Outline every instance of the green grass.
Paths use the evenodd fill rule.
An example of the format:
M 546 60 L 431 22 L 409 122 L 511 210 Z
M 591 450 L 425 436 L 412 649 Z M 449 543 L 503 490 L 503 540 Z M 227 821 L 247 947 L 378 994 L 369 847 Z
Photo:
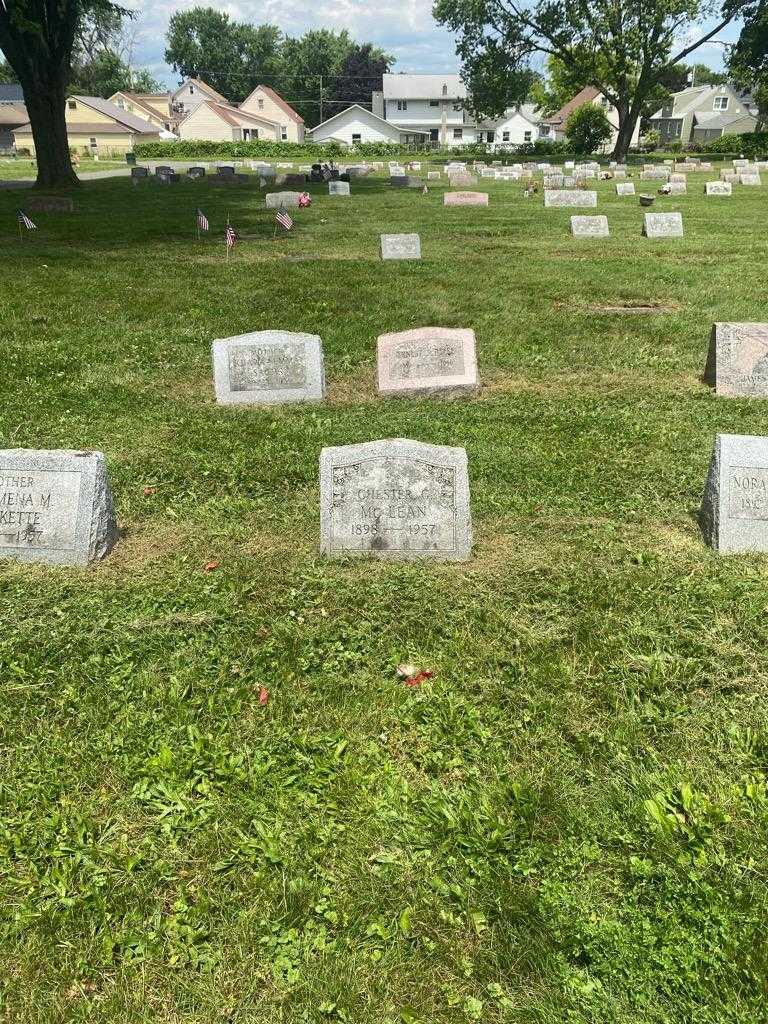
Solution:
M 765 1020 L 768 822 L 768 562 L 764 556 L 718 557 L 701 543 L 694 520 L 716 431 L 768 434 L 768 402 L 717 399 L 701 380 L 713 320 L 766 320 L 766 189 L 736 189 L 733 199 L 703 199 L 703 178 L 689 177 L 690 196 L 657 200 L 656 208 L 683 210 L 684 240 L 642 240 L 640 206 L 597 185 L 612 235 L 605 241 L 571 239 L 567 210 L 545 210 L 516 184 L 489 184 L 490 208 L 442 208 L 442 192 L 391 191 L 381 178 L 355 182 L 349 201 L 321 194 L 276 241 L 258 189 L 104 181 L 80 189 L 74 215 L 36 214 L 38 230 L 18 242 L 13 193 L 0 193 L 3 349 L 2 447 L 103 449 L 124 536 L 108 560 L 89 571 L 4 564 L 0 567 L 0 1020 L 22 1024 L 73 1022 L 439 1024 L 752 1024 Z M 394 436 L 468 448 L 476 547 L 471 561 L 457 566 L 324 561 L 318 556 L 320 447 Z M 268 327 L 320 333 L 325 347 L 330 398 L 320 407 L 225 409 L 213 404 L 210 340 Z M 376 336 L 432 323 L 476 330 L 483 391 L 475 400 L 379 401 L 374 391 Z M 421 263 L 381 263 L 378 233 L 415 230 L 423 237 Z M 405 659 L 436 673 L 418 690 L 404 688 L 394 670 Z M 227 212 L 243 238 L 227 264 L 222 237 Z M 193 213 L 199 204 L 211 220 L 212 237 L 196 244 Z M 658 304 L 656 315 L 608 314 L 601 306 Z
M 21 158 L 15 159 L 0 157 L 0 181 L 9 180 L 28 179 L 34 181 L 37 174 L 37 165 L 35 161 Z M 87 172 L 108 170 L 125 167 L 125 161 L 95 160 L 85 158 L 80 161 L 79 172 Z

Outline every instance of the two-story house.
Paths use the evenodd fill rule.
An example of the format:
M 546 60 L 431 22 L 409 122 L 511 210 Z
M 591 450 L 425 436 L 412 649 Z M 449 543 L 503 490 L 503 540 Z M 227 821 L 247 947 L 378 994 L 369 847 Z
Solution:
M 13 131 L 29 121 L 22 88 L 19 84 L 0 84 L 0 152 L 11 151 L 14 144 Z
M 540 137 L 559 141 L 566 138 L 566 126 L 569 116 L 577 109 L 589 103 L 599 106 L 603 109 L 611 126 L 612 132 L 611 136 L 603 146 L 603 152 L 608 152 L 614 149 L 618 136 L 619 123 L 617 110 L 605 96 L 596 87 L 587 86 L 577 94 L 553 115 L 542 120 L 541 125 Z M 640 128 L 639 119 L 634 130 L 630 144 L 633 148 L 639 146 Z
M 274 89 L 264 85 L 258 85 L 246 99 L 239 104 L 239 110 L 256 115 L 278 125 L 278 141 L 298 143 L 303 143 L 305 138 L 305 121 Z
M 419 143 L 427 142 L 437 146 L 459 146 L 477 142 L 477 126 L 474 119 L 465 109 L 468 96 L 467 88 L 458 75 L 384 74 L 382 91 L 372 94 L 372 112 L 386 121 L 396 124 L 406 136 L 405 141 Z
M 202 80 L 193 78 L 188 78 L 170 95 L 170 108 L 172 117 L 178 122 L 191 113 L 203 102 L 210 101 L 227 104 L 227 99 Z
M 715 139 L 725 134 L 741 134 L 754 131 L 757 126 L 756 109 L 750 97 L 726 85 L 707 85 L 689 88 L 672 95 L 666 104 L 649 119 L 650 127 L 658 131 L 663 144 L 678 141 L 685 145 Z

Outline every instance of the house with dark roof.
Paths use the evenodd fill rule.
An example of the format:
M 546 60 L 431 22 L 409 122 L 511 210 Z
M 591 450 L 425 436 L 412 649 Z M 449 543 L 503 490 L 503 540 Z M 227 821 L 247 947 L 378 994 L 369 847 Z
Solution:
M 13 131 L 28 121 L 28 115 L 24 101 L 23 89 L 19 84 L 13 83 L 0 84 L 0 152 L 9 152 L 14 148 Z
M 279 125 L 278 140 L 282 141 L 302 143 L 305 137 L 305 121 L 274 89 L 264 85 L 258 85 L 252 92 L 239 106 L 240 110 L 263 117 Z
M 121 109 L 133 113 L 155 125 L 162 130 L 170 131 L 174 120 L 171 113 L 171 96 L 170 92 L 145 94 L 124 90 L 120 90 L 109 97 L 109 102 L 113 103 Z
M 133 150 L 135 143 L 160 140 L 160 130 L 156 125 L 102 98 L 76 95 L 67 98 L 65 110 L 65 118 L 70 149 L 83 154 L 105 157 L 120 157 Z M 27 150 L 34 156 L 35 148 L 30 123 L 24 123 L 13 132 L 17 150 Z
M 664 106 L 649 119 L 650 126 L 658 131 L 663 143 L 680 142 L 685 145 L 718 138 L 725 134 L 742 134 L 755 131 L 758 123 L 756 106 L 749 95 L 741 93 L 732 86 L 725 84 L 689 88 L 673 94 Z
M 185 140 L 230 141 L 251 141 L 260 140 L 279 141 L 281 136 L 281 127 L 278 123 L 223 102 L 205 100 L 200 103 L 178 124 L 177 131 L 179 138 Z
M 612 128 L 612 136 L 603 147 L 603 152 L 609 152 L 614 148 L 618 135 L 619 123 L 617 110 L 597 87 L 587 86 L 577 94 L 552 116 L 543 118 L 540 124 L 540 137 L 558 141 L 565 139 L 567 121 L 572 112 L 589 103 L 602 107 Z M 640 124 L 638 119 L 630 144 L 631 148 L 639 146 Z

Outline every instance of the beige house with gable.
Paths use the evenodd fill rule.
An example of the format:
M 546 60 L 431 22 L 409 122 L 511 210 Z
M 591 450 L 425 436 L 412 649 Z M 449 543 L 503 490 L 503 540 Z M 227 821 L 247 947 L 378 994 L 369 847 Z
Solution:
M 259 140 L 280 141 L 280 124 L 226 103 L 204 100 L 179 123 L 177 130 L 180 139 L 187 141 L 194 140 L 217 141 L 254 141 Z
M 269 87 L 260 84 L 253 91 L 238 107 L 242 111 L 257 115 L 279 125 L 278 141 L 301 143 L 305 141 L 305 123 L 303 119 L 279 94 Z
M 172 122 L 170 105 L 171 93 L 142 94 L 121 90 L 109 97 L 109 101 L 121 109 L 137 115 L 164 130 L 170 130 Z
M 160 141 L 160 130 L 158 126 L 102 98 L 76 95 L 67 98 L 65 110 L 65 117 L 70 148 L 80 153 L 103 157 L 122 157 L 133 149 L 135 144 L 141 142 Z M 35 147 L 30 123 L 25 123 L 13 132 L 17 150 L 27 150 L 34 156 Z

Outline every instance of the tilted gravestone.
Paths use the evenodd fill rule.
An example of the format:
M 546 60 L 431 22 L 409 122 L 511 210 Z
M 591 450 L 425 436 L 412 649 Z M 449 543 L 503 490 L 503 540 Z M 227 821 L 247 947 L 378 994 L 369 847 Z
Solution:
M 105 458 L 102 453 L 67 450 L 35 450 L 11 449 L 0 451 L 0 558 L 65 565 L 84 565 L 105 557 L 113 547 L 118 535 L 111 492 L 108 484 Z
M 487 193 L 473 192 L 446 192 L 444 195 L 444 206 L 489 206 L 489 197 Z
M 329 196 L 350 196 L 350 183 L 343 181 L 330 181 L 328 184 L 328 192 Z
M 380 236 L 381 256 L 382 260 L 421 260 L 421 243 L 419 234 L 383 234 Z
M 705 183 L 705 192 L 706 196 L 732 196 L 732 183 L 729 181 L 710 181 Z
M 371 556 L 382 559 L 409 560 L 418 559 L 465 560 L 470 557 L 472 537 L 466 450 L 462 448 L 438 446 L 405 439 L 393 439 L 323 449 L 320 458 L 321 530 L 321 553 L 332 556 Z
M 62 213 L 70 213 L 74 212 L 74 204 L 72 198 L 63 196 L 55 196 L 33 195 L 26 200 L 26 209 L 31 212 Z
M 649 238 L 672 238 L 683 237 L 683 228 L 682 215 L 678 212 L 655 212 L 644 214 L 644 223 L 642 234 Z
M 615 185 L 617 196 L 635 196 L 635 184 L 632 182 L 622 182 Z
M 706 382 L 714 385 L 716 394 L 728 397 L 745 397 L 768 398 L 768 323 L 718 322 L 713 325 L 704 378 Z
M 586 190 L 563 190 L 544 190 L 544 204 L 545 208 L 558 207 L 577 207 L 592 208 L 597 206 L 597 192 Z
M 269 193 L 265 194 L 265 204 L 268 209 L 278 209 L 281 207 L 299 207 L 299 203 L 302 193 L 290 191 L 283 191 L 285 192 Z
M 588 216 L 580 215 L 570 217 L 571 234 L 575 237 L 609 237 L 609 228 L 607 216 L 602 215 Z
M 378 392 L 384 396 L 459 395 L 473 393 L 479 388 L 476 355 L 475 335 L 473 330 L 427 327 L 402 332 L 382 335 L 377 341 Z
M 719 553 L 760 552 L 768 551 L 768 438 L 748 435 L 718 434 L 715 441 L 699 516 L 699 524 L 705 541 Z
M 213 341 L 212 350 L 216 403 L 234 405 L 321 401 L 325 395 L 325 381 L 323 355 L 321 339 L 316 335 L 279 331 L 262 331 Z

